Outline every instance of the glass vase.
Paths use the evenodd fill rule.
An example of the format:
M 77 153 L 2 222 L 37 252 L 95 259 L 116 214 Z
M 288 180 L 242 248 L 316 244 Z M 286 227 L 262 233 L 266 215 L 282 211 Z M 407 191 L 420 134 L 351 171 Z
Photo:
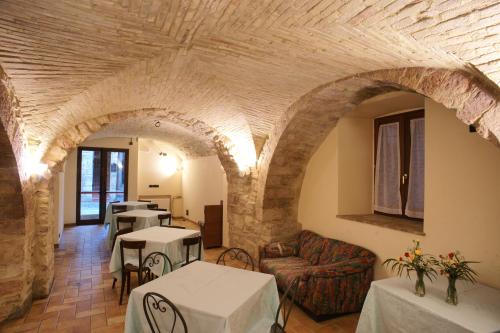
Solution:
M 425 292 L 424 275 L 424 271 L 417 271 L 417 280 L 415 286 L 415 293 L 416 295 L 421 297 L 425 296 Z
M 448 282 L 447 295 L 446 302 L 450 304 L 457 305 L 458 303 L 458 297 L 456 287 L 456 278 L 450 277 L 448 277 Z

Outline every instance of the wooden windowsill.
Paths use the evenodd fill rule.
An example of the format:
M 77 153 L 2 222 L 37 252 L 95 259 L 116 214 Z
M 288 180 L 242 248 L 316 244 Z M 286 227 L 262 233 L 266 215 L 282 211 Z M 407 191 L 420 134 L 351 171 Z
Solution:
M 357 214 L 355 215 L 337 215 L 338 218 L 374 225 L 385 228 L 392 229 L 404 232 L 420 235 L 425 235 L 423 228 L 423 222 L 413 220 L 399 217 L 394 217 L 378 214 Z

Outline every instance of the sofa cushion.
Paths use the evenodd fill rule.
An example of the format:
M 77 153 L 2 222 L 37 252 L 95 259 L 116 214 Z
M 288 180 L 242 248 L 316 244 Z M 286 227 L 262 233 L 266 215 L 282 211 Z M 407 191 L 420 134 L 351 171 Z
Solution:
M 318 261 L 318 265 L 325 265 L 339 262 L 344 261 L 350 259 L 362 257 L 371 255 L 371 252 L 359 246 L 351 244 L 341 241 L 333 239 L 325 239 L 325 243 Z
M 303 271 L 307 269 L 310 265 L 309 261 L 298 257 L 287 257 L 283 258 L 266 258 L 261 260 L 260 265 L 260 272 L 276 275 L 278 271 L 291 270 L 299 270 Z
M 288 257 L 284 258 L 270 258 L 262 259 L 260 265 L 260 271 L 264 273 L 272 274 L 275 276 L 278 288 L 284 292 L 295 278 L 302 276 L 305 271 L 311 266 L 308 260 L 297 257 Z M 295 301 L 301 302 L 307 294 L 307 287 L 306 282 L 300 281 L 298 290 Z
M 298 252 L 298 240 L 293 240 L 286 242 L 273 242 L 262 248 L 263 253 L 262 254 L 264 258 L 277 258 L 284 257 L 297 256 Z
M 307 230 L 303 230 L 299 235 L 299 254 L 298 252 L 299 257 L 309 261 L 310 265 L 317 265 L 324 246 L 325 240 L 326 239 L 313 232 Z

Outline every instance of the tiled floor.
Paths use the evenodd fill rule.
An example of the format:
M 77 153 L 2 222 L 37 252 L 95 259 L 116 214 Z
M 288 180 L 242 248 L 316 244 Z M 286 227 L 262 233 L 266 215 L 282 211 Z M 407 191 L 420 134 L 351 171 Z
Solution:
M 70 333 L 85 332 L 123 332 L 124 319 L 126 310 L 126 297 L 123 305 L 118 306 L 119 292 L 120 288 L 111 289 L 112 279 L 108 271 L 110 253 L 105 244 L 106 231 L 103 226 L 80 226 L 65 229 L 60 246 L 56 251 L 55 257 L 56 273 L 53 287 L 48 298 L 35 301 L 30 311 L 22 318 L 8 322 L 0 327 L 0 332 L 66 332 Z M 309 318 L 300 309 L 294 308 L 287 327 L 287 333 L 305 333 L 354 332 L 359 315 L 349 315 L 318 323 Z M 212 249 L 205 252 L 205 261 L 215 261 L 222 249 Z M 190 228 L 195 228 L 190 222 L 175 221 L 176 224 L 185 225 Z

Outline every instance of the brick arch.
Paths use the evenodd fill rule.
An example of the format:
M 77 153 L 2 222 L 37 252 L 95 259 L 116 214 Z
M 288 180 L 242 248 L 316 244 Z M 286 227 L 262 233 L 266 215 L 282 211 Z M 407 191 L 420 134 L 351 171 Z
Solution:
M 70 153 L 81 143 L 86 140 L 89 136 L 106 128 L 109 124 L 117 123 L 124 120 L 135 119 L 152 118 L 178 125 L 191 131 L 207 142 L 211 142 L 227 174 L 238 174 L 238 168 L 236 163 L 230 153 L 231 140 L 221 134 L 215 129 L 198 120 L 186 118 L 183 114 L 176 112 L 158 108 L 144 109 L 125 111 L 109 114 L 86 120 L 77 125 L 72 127 L 52 141 L 42 158 L 42 162 L 47 164 L 51 170 L 57 169 Z
M 467 124 L 475 125 L 479 135 L 500 146 L 500 89 L 476 71 L 451 70 L 420 67 L 382 70 L 354 75 L 316 88 L 302 97 L 288 109 L 263 151 L 260 162 L 262 168 L 260 176 L 259 200 L 262 200 L 261 219 L 264 224 L 274 226 L 268 237 L 272 239 L 286 238 L 300 229 L 297 219 L 299 198 L 303 179 L 309 159 L 344 114 L 351 111 L 362 101 L 377 95 L 396 90 L 412 91 L 426 96 L 451 109 L 455 109 L 457 118 Z

